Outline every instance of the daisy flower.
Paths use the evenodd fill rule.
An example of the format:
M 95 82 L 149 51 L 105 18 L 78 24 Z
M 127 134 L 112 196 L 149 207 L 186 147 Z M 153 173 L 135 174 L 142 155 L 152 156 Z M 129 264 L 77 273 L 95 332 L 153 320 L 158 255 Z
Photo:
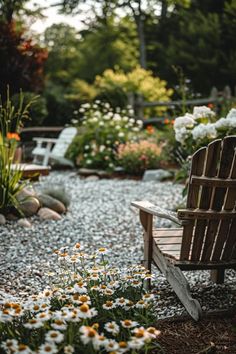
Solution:
M 38 354 L 46 354 L 51 353 L 49 354 L 54 354 L 58 353 L 58 350 L 55 344 L 53 343 L 44 343 L 46 344 L 42 344 L 39 348 Z
M 138 350 L 142 348 L 144 346 L 145 342 L 142 340 L 135 337 L 133 337 L 129 342 L 128 340 L 128 345 L 130 349 Z
M 154 300 L 155 297 L 154 294 L 148 293 L 146 294 L 144 294 L 142 298 L 143 298 L 144 301 L 148 302 Z
M 152 338 L 155 338 L 160 335 L 161 331 L 156 329 L 155 327 L 150 327 L 146 329 L 148 330 L 147 331 Z
M 87 344 L 93 341 L 98 335 L 97 331 L 93 328 L 89 326 L 82 326 L 80 327 L 80 331 L 81 335 L 80 338 L 83 343 L 83 344 Z
M 65 321 L 60 319 L 56 319 L 51 325 L 52 328 L 56 330 L 66 330 L 67 326 L 67 325 Z
M 78 310 L 79 310 L 79 314 L 78 314 L 80 318 L 87 319 L 85 318 L 90 318 L 94 317 L 97 313 L 98 312 L 94 309 L 90 309 L 88 305 L 85 303 L 81 305 Z
M 119 326 L 115 323 L 117 322 L 111 321 L 113 322 L 108 322 L 104 325 L 104 329 L 105 328 L 107 332 L 112 333 L 114 335 L 118 334 L 120 330 Z
M 69 345 L 68 345 L 64 347 L 64 354 L 73 354 L 74 352 L 75 351 L 73 346 Z
M 25 327 L 29 329 L 35 329 L 39 328 L 43 326 L 43 322 L 41 320 L 34 318 L 31 319 L 30 318 L 26 324 L 24 324 L 24 328 Z
M 10 350 L 13 352 L 15 352 L 18 346 L 18 341 L 15 339 L 7 339 L 7 340 L 1 343 L 1 347 L 6 351 L 8 352 Z
M 45 337 L 46 341 L 52 343 L 61 343 L 63 341 L 64 337 L 64 335 L 58 331 L 52 330 L 48 332 L 47 333 Z
M 23 344 L 19 344 L 17 348 L 16 347 L 16 352 L 18 353 L 27 354 L 31 354 L 32 352 L 31 350 L 27 345 Z
M 99 248 L 97 251 L 97 254 L 104 255 L 108 254 L 108 252 L 109 252 L 107 248 L 101 247 L 103 248 Z
M 126 320 L 120 321 L 123 327 L 126 328 L 132 328 L 137 326 L 138 324 L 138 322 L 127 319 Z
M 38 313 L 35 318 L 38 320 L 42 321 L 43 322 L 48 321 L 51 317 L 50 313 L 48 312 L 40 312 L 42 313 Z
M 115 303 L 112 301 L 106 301 L 105 304 L 102 305 L 103 309 L 109 310 L 114 308 L 115 307 Z
M 118 350 L 119 349 L 119 345 L 115 340 L 111 339 L 110 339 L 106 342 L 105 347 L 105 349 L 109 352 Z
M 122 297 L 121 298 L 117 298 L 115 301 L 116 305 L 119 306 L 123 307 L 126 306 L 127 303 L 129 303 L 129 300 Z
M 149 339 L 150 339 L 150 335 L 149 334 L 144 327 L 138 327 L 140 328 L 136 328 L 132 330 L 132 333 L 134 333 L 134 335 L 136 338 L 141 339 L 145 341 Z
M 125 341 L 121 341 L 117 344 L 119 344 L 119 351 L 120 353 L 124 353 L 128 351 L 129 351 L 130 348 L 129 347 L 127 342 Z

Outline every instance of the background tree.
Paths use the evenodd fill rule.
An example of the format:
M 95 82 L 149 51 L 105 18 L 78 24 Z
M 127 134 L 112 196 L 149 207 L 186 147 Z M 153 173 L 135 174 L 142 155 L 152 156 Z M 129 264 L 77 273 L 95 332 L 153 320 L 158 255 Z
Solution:
M 154 17 L 148 18 L 145 26 L 146 30 L 147 44 L 147 55 L 148 67 L 158 74 L 172 86 L 177 85 L 178 79 L 172 67 L 181 67 L 183 72 L 191 81 L 194 91 L 199 93 L 205 96 L 209 94 L 212 87 L 215 86 L 221 89 L 226 85 L 230 85 L 233 90 L 236 82 L 236 68 L 235 64 L 236 50 L 236 43 L 233 39 L 236 28 L 235 12 L 236 13 L 236 0 L 221 0 L 212 2 L 207 0 L 192 0 L 189 7 L 176 6 L 164 17 Z
M 32 38 L 26 37 L 23 29 L 18 29 L 14 21 L 7 23 L 0 21 L 0 79 L 1 77 L 0 86 L 0 92 L 4 98 L 5 97 L 6 87 L 9 84 L 12 94 L 17 93 L 21 89 L 24 91 L 40 92 L 42 90 L 44 78 L 43 73 L 44 64 L 47 58 L 47 50 L 34 43 Z

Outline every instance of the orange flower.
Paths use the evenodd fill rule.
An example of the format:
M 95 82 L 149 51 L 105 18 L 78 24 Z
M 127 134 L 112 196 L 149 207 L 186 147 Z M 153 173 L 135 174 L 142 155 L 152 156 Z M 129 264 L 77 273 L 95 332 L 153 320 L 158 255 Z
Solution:
M 175 119 L 171 120 L 171 124 L 174 125 L 175 120 L 173 120 Z
M 210 102 L 207 106 L 211 109 L 214 108 L 214 105 L 211 103 Z
M 146 128 L 146 129 L 149 134 L 153 134 L 155 130 L 153 126 L 152 125 L 148 125 Z
M 12 140 L 10 139 L 15 139 L 16 141 L 20 141 L 20 137 L 19 134 L 15 133 L 7 133 L 7 139 Z
M 166 124 L 166 125 L 170 123 L 170 120 L 166 118 L 165 120 L 164 118 L 164 124 Z

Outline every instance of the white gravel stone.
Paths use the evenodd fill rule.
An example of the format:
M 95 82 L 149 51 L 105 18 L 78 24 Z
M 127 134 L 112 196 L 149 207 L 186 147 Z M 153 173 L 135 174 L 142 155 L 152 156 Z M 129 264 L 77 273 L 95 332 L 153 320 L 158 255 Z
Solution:
M 8 292 L 14 295 L 25 296 L 29 293 L 36 293 L 50 283 L 47 272 L 59 270 L 52 251 L 63 246 L 72 246 L 77 242 L 82 243 L 87 251 L 93 251 L 99 247 L 106 246 L 110 251 L 109 260 L 117 266 L 125 267 L 134 263 L 139 263 L 143 257 L 143 248 L 142 231 L 137 210 L 130 208 L 130 201 L 144 199 L 166 208 L 173 209 L 181 200 L 182 186 L 173 184 L 169 182 L 162 183 L 158 182 L 147 182 L 128 180 L 109 180 L 103 179 L 95 181 L 82 180 L 78 177 L 71 178 L 71 174 L 67 172 L 53 172 L 47 177 L 43 178 L 40 187 L 45 187 L 48 183 L 62 184 L 71 194 L 71 204 L 67 213 L 61 220 L 41 220 L 38 216 L 30 217 L 30 221 L 33 225 L 33 229 L 20 228 L 14 220 L 0 227 L 0 291 Z M 199 300 L 206 310 L 231 307 L 235 302 L 236 287 L 235 282 L 235 271 L 229 270 L 226 274 L 226 284 L 216 286 L 211 283 L 208 271 L 185 272 L 190 285 L 193 296 Z M 184 309 L 162 275 L 156 271 L 157 277 L 156 287 L 159 294 L 159 300 L 157 304 L 157 314 L 161 317 L 171 316 L 182 313 Z M 160 227 L 169 227 L 172 223 L 163 219 L 158 219 L 155 224 Z

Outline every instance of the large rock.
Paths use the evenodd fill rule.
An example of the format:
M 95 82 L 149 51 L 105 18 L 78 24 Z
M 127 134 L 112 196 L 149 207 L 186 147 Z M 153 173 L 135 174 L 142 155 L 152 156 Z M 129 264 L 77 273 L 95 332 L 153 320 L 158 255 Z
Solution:
M 38 199 L 34 197 L 28 196 L 29 197 L 25 198 L 21 201 L 20 200 L 19 209 L 26 217 L 31 216 L 37 213 L 37 212 L 40 207 L 40 203 Z
M 6 219 L 4 215 L 2 214 L 0 214 L 0 225 L 4 225 L 6 223 Z
M 56 199 L 62 203 L 67 209 L 70 204 L 71 198 L 71 196 L 70 195 L 65 188 L 66 187 L 60 186 L 49 185 L 48 187 L 42 189 L 41 193 L 44 194 L 48 195 L 51 197 Z
M 16 198 L 19 201 L 23 201 L 23 200 L 28 198 L 29 197 L 36 197 L 36 191 L 32 188 L 34 187 L 29 186 L 22 189 L 22 190 L 17 193 Z
M 162 181 L 168 179 L 172 177 L 172 173 L 166 170 L 161 169 L 158 169 L 154 170 L 146 170 L 143 176 L 143 181 L 147 182 L 152 181 Z
M 66 209 L 63 203 L 56 199 L 48 195 L 44 194 L 41 194 L 37 197 L 42 207 L 46 207 L 60 214 L 65 213 Z
M 61 216 L 56 212 L 48 208 L 41 208 L 38 212 L 39 217 L 44 220 L 60 220 L 61 218 Z

